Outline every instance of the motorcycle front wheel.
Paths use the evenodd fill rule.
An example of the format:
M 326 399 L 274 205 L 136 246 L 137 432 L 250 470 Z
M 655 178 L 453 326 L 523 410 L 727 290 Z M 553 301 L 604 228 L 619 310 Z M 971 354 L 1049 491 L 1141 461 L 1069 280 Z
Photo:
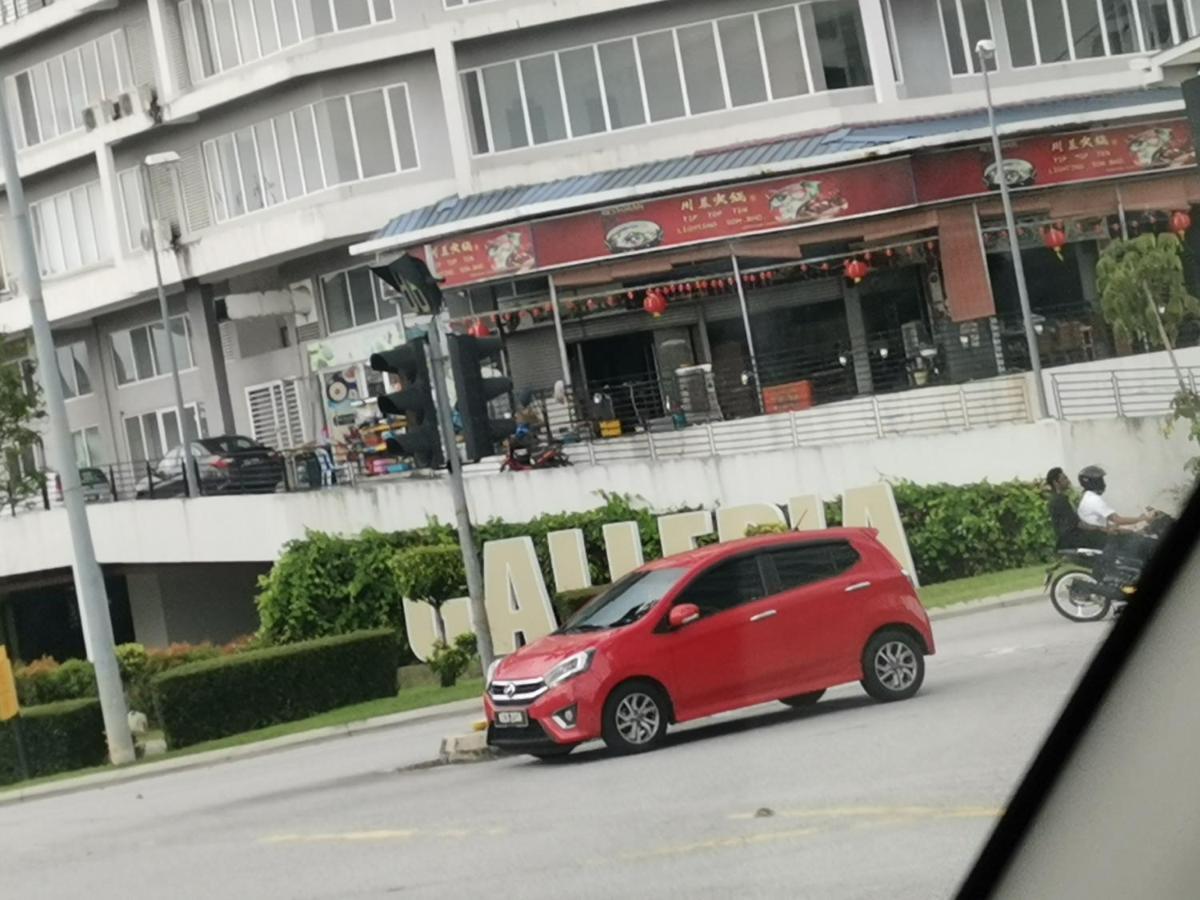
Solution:
M 1111 608 L 1111 601 L 1096 590 L 1099 586 L 1097 579 L 1088 572 L 1076 570 L 1062 572 L 1051 583 L 1049 591 L 1052 604 L 1061 615 L 1074 622 L 1093 622 L 1105 618 Z

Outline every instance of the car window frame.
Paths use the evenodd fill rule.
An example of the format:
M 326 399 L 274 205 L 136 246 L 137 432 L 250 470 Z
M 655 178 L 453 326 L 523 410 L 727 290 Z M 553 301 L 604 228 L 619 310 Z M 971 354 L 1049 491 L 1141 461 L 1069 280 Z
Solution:
M 691 602 L 686 599 L 687 593 L 700 579 L 713 572 L 718 568 L 750 557 L 756 561 L 764 593 L 761 597 L 747 600 L 706 615 L 702 613 L 701 621 L 708 621 L 752 603 L 763 600 L 770 596 L 769 589 L 763 567 L 761 547 L 753 550 L 721 557 L 712 561 L 695 572 L 684 582 L 676 587 L 674 594 L 666 602 L 663 616 L 659 624 L 660 629 L 669 630 L 669 620 L 670 610 L 682 603 Z

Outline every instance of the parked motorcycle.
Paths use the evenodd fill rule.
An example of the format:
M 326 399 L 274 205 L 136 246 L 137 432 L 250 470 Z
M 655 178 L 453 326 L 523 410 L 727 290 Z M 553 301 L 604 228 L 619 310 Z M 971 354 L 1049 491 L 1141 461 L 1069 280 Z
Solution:
M 1143 564 L 1141 559 L 1097 549 L 1080 548 L 1060 550 L 1058 560 L 1048 568 L 1044 589 L 1048 592 L 1053 606 L 1064 617 L 1075 622 L 1090 622 L 1102 620 L 1113 610 L 1118 614 L 1135 595 Z M 1157 539 L 1166 533 L 1174 523 L 1173 518 L 1159 512 L 1143 533 L 1146 537 Z
M 561 442 L 553 442 L 547 446 L 531 448 L 509 440 L 505 456 L 501 464 L 501 471 L 524 471 L 566 467 L 574 465 L 566 454 Z

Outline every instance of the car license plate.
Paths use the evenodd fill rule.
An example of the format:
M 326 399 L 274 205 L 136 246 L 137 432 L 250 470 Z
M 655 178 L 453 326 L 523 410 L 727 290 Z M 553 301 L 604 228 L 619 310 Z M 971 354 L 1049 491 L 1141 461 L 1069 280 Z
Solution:
M 502 710 L 496 712 L 496 725 L 499 727 L 525 727 L 528 723 L 528 717 L 525 711 Z

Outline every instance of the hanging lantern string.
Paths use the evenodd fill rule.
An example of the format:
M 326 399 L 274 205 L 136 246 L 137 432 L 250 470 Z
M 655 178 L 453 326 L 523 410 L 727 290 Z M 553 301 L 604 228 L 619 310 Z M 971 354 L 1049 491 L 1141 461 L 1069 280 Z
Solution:
M 608 312 L 619 308 L 625 303 L 627 310 L 642 309 L 646 295 L 654 291 L 670 299 L 691 299 L 735 292 L 737 286 L 731 271 L 723 274 L 703 275 L 652 282 L 635 288 L 615 287 L 591 293 L 558 298 L 559 309 L 573 315 L 588 310 L 588 304 L 593 303 L 592 312 Z M 910 261 L 917 255 L 915 251 L 925 254 L 936 254 L 939 246 L 937 238 L 923 237 L 892 243 L 866 246 L 846 252 L 807 258 L 779 264 L 742 268 L 743 286 L 768 285 L 790 272 L 797 271 L 805 274 L 814 269 L 823 277 L 832 277 L 838 273 L 844 274 L 849 261 L 859 257 L 870 258 L 870 267 L 874 268 L 885 260 Z M 452 325 L 468 326 L 481 319 L 490 324 L 491 318 L 506 314 L 521 317 L 540 315 L 543 321 L 553 315 L 551 300 L 543 299 L 524 306 L 507 308 L 501 312 L 475 313 L 450 320 Z

